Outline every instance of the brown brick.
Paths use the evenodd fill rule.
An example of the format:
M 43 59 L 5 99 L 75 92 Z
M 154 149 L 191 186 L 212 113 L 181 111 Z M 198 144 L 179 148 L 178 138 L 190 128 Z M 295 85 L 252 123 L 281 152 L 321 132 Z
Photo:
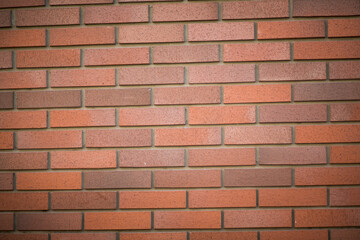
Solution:
M 334 164 L 339 163 L 360 163 L 360 146 L 354 145 L 348 145 L 346 146 L 331 146 L 330 149 L 330 163 Z
M 180 42 L 184 42 L 184 25 L 178 24 L 174 25 L 170 24 L 168 25 L 131 25 L 119 26 L 119 43 L 147 43 Z
M 186 208 L 186 191 L 146 191 L 148 192 L 140 191 L 142 192 L 136 191 L 131 191 L 127 192 L 119 192 L 119 209 L 147 209 L 154 208 L 152 209 L 165 208 Z
M 255 148 L 220 148 L 213 149 L 188 149 L 188 165 L 192 167 L 209 166 L 236 166 L 251 165 L 255 165 Z
M 118 69 L 119 83 L 121 85 L 148 85 L 169 84 L 184 84 L 184 67 L 143 67 L 135 68 L 125 67 Z
M 155 129 L 155 146 L 185 146 L 198 145 L 196 146 L 203 145 L 221 145 L 221 128 L 215 127 L 217 128 L 175 128 L 159 129 Z
M 18 234 L 10 233 L 8 234 L 0 234 L 0 239 L 7 240 L 48 240 L 48 234 Z
M 287 227 L 291 227 L 292 223 L 291 210 L 285 210 L 230 210 L 224 211 L 224 228 L 272 228 Z
M 22 213 L 17 215 L 16 224 L 18 230 L 23 231 L 29 230 L 33 231 L 40 230 L 38 231 L 45 230 L 81 230 L 82 213 Z
M 332 229 L 334 230 L 330 230 L 331 234 L 332 240 L 356 240 L 360 234 L 360 230 L 356 229 Z
M 11 27 L 11 12 L 10 10 L 6 10 L 4 11 L 0 11 L 0 28 L 7 27 Z
M 14 147 L 14 133 L 12 132 L 0 132 L 0 149 L 13 149 Z
M 79 45 L 88 45 L 111 44 L 115 44 L 115 31 L 114 27 L 93 27 L 91 28 L 56 28 L 50 30 L 50 46 L 58 46 Z
M 177 22 L 182 21 L 187 21 L 210 20 L 218 20 L 218 4 L 214 2 L 205 2 L 203 3 L 176 3 L 166 4 L 152 5 L 153 12 L 152 17 L 153 22 L 173 21 Z
M 31 210 L 48 210 L 48 193 L 0 193 L 0 211 L 15 211 L 24 210 L 22 211 Z
M 14 106 L 14 93 L 12 92 L 0 92 L 0 109 L 12 109 Z
M 258 159 L 260 165 L 297 165 L 318 164 L 326 164 L 327 160 L 326 159 L 326 147 L 320 146 L 307 146 L 305 147 L 261 147 L 259 151 L 259 161 Z
M 294 60 L 320 59 L 345 59 L 360 58 L 360 41 L 328 41 L 324 42 L 294 42 Z
M 85 106 L 90 107 L 113 106 L 143 106 L 151 104 L 151 88 L 134 88 L 132 89 L 103 89 L 89 90 L 85 90 Z
M 85 66 L 92 66 L 115 65 L 122 65 L 145 64 L 149 64 L 149 48 L 145 47 L 140 48 L 123 48 L 101 49 L 86 49 L 84 53 L 84 62 Z
M 232 127 L 225 127 L 224 130 L 225 131 L 224 135 L 224 142 L 226 145 L 249 144 L 290 144 L 292 141 L 292 134 L 290 126 L 236 126 Z
M 298 105 L 265 105 L 259 106 L 259 121 L 262 123 L 267 123 L 276 122 L 274 123 L 283 122 L 327 122 L 327 105 L 325 104 L 317 105 L 319 104 L 310 104 L 302 105 L 296 104 Z
M 4 48 L 5 47 L 27 47 L 44 46 L 46 45 L 45 38 L 45 30 L 39 29 L 34 29 L 30 30 L 6 30 L 0 31 L 0 47 Z
M 93 24 L 114 23 L 128 23 L 145 22 L 149 22 L 149 16 L 148 5 L 123 5 L 119 6 L 107 6 L 85 7 L 84 10 L 84 24 Z
M 360 188 L 330 188 L 330 205 L 333 206 L 360 206 Z
M 59 210 L 82 209 L 116 209 L 116 192 L 52 192 L 51 195 L 51 208 L 54 209 Z
M 326 80 L 326 64 L 322 62 L 313 62 L 309 63 L 305 62 L 304 63 L 300 62 L 294 63 L 284 63 L 262 64 L 259 65 L 259 81 L 296 81 L 317 80 Z
M 0 190 L 13 190 L 13 182 L 14 174 L 12 173 L 0 173 Z M 1 219 L 0 221 L 1 222 Z M 0 228 L 1 230 L 1 227 Z M 1 226 L 1 224 L 0 225 Z
M 46 128 L 47 126 L 47 115 L 46 111 L 18 111 L 16 112 L 0 112 L 0 129 L 14 129 L 35 128 Z
M 1 51 L 0 54 L 0 69 L 8 69 L 13 67 L 12 61 L 13 57 L 12 56 L 12 52 L 10 51 Z
M 327 16 L 343 16 L 360 15 L 360 3 L 356 0 L 319 0 L 315 1 L 309 0 L 294 0 L 293 5 L 293 17 L 304 17 Z
M 122 188 L 151 188 L 151 171 L 99 171 L 97 172 L 85 172 L 84 185 L 86 189 L 101 189 Z
M 155 105 L 161 105 L 196 104 L 205 104 L 220 103 L 220 86 L 197 86 L 195 87 L 177 87 L 155 88 L 154 91 L 154 99 Z
M 330 107 L 330 121 L 360 121 L 360 104 L 353 103 L 355 104 L 331 104 Z
M 3 89 L 12 89 L 33 88 L 47 88 L 46 71 L 22 71 L 20 72 L 0 72 L 0 88 Z
M 243 189 L 241 190 L 193 190 L 189 191 L 189 208 L 216 208 L 249 207 L 256 207 L 256 191 L 253 189 Z
M 51 87 L 80 87 L 103 86 L 115 86 L 115 69 L 75 69 L 73 70 L 50 70 L 50 76 L 51 80 L 50 83 Z
M 76 189 L 81 189 L 82 182 L 81 177 L 81 172 L 23 172 L 17 173 L 16 190 L 55 190 Z
M 351 142 L 360 142 L 360 125 L 310 125 L 306 126 L 295 126 L 295 143 L 328 143 Z
M 222 3 L 222 7 L 223 11 L 222 16 L 223 19 L 247 19 L 270 18 L 282 18 L 289 17 L 289 2 L 285 0 L 274 0 L 270 1 L 266 0 L 262 0 L 258 1 L 252 1 L 230 2 L 226 2 Z
M 116 151 L 112 150 L 103 151 L 99 150 L 100 151 L 55 151 L 51 153 L 51 169 L 77 169 L 82 168 L 86 169 L 95 168 L 116 168 Z
M 78 25 L 80 22 L 80 15 L 79 8 L 54 8 L 50 9 L 38 9 L 16 10 L 16 26 L 41 26 L 62 25 Z
M 131 168 L 138 167 L 185 167 L 185 151 L 181 149 L 166 149 L 156 150 L 158 149 L 150 150 L 143 150 L 128 149 L 124 150 L 119 150 L 119 166 L 122 167 L 133 167 Z
M 17 132 L 17 147 L 20 149 L 45 149 L 50 148 L 48 149 L 55 148 L 82 148 L 82 133 L 80 130 L 76 130 L 72 131 L 69 130 L 65 131 L 33 131 Z
M 123 240 L 132 240 L 136 239 L 147 240 L 170 240 L 168 239 L 175 240 L 186 240 L 187 238 L 187 233 L 185 232 L 175 232 L 155 233 L 156 232 L 149 233 L 126 233 L 120 232 L 120 238 Z M 128 1 L 126 0 L 119 0 L 122 1 Z
M 116 240 L 116 233 L 52 233 L 51 235 L 51 239 L 54 240 Z M 72 1 L 74 0 L 70 0 Z
M 289 206 L 295 207 L 302 206 L 306 207 L 313 206 L 327 206 L 327 192 L 326 188 L 298 188 L 296 189 L 259 189 L 259 206 L 262 207 L 291 207 Z
M 221 211 L 185 211 L 181 212 L 179 211 L 175 211 L 169 212 L 162 211 L 154 213 L 154 228 L 157 229 L 221 229 Z
M 14 230 L 14 214 L 12 213 L 0 213 L 0 230 L 4 231 L 13 230 Z
M 352 79 L 360 79 L 360 62 L 351 61 L 347 61 L 345 62 L 330 62 L 329 65 L 329 71 L 330 79 L 345 79 L 343 80 Z
M 115 126 L 115 109 L 101 109 L 99 110 L 58 110 L 50 112 L 50 127 L 81 127 L 104 126 Z
M 315 168 L 295 168 L 295 184 L 298 186 L 323 185 L 356 185 L 360 184 L 360 167 L 319 167 Z
M 113 2 L 113 0 L 50 0 L 50 5 L 70 5 L 83 4 L 81 5 L 90 4 L 112 4 Z M 83 240 L 82 238 L 81 240 Z M 101 240 L 103 240 L 102 238 Z
M 255 82 L 255 64 L 228 64 L 226 65 L 215 65 L 193 66 L 188 66 L 188 80 L 190 84 L 199 83 L 228 83 L 251 82 Z
M 328 22 L 328 36 L 331 37 L 353 37 L 360 36 L 360 30 L 358 26 L 360 25 L 360 19 L 329 19 Z
M 86 130 L 86 146 L 89 147 L 138 147 L 151 146 L 152 141 L 151 138 L 151 129 L 115 129 L 111 130 Z
M 252 123 L 256 123 L 256 106 L 210 106 L 208 107 L 189 107 L 189 121 L 188 119 L 190 125 L 217 124 L 231 124 Z
M 229 187 L 240 187 L 269 186 L 291 186 L 291 168 L 273 168 L 271 169 L 224 169 L 224 186 Z
M 164 171 L 159 170 L 154 172 L 154 184 L 155 188 L 182 188 L 215 187 L 221 187 L 221 170 L 162 170 Z
M 84 224 L 85 230 L 132 230 L 147 229 L 151 229 L 151 212 L 86 212 L 84 215 Z
M 328 240 L 328 231 L 326 230 L 291 230 L 285 231 L 281 230 L 283 231 L 262 231 L 260 234 L 261 239 L 264 240 L 286 240 L 290 239 L 295 240 Z
M 200 231 L 202 232 L 190 232 L 190 239 L 193 240 L 206 240 L 210 239 L 215 240 L 222 240 L 226 239 L 230 240 L 257 240 L 257 234 L 254 230 L 254 232 L 206 232 Z
M 41 6 L 45 6 L 45 1 L 43 0 L 13 0 L 11 1 L 4 0 L 0 1 L 0 8 L 7 8 L 20 7 L 24 7 Z
M 46 152 L 31 152 L 27 153 L 0 153 L 0 169 L 3 170 L 21 170 L 42 169 L 47 169 L 48 167 L 47 159 L 48 157 L 48 153 Z
M 359 215 L 360 213 L 360 209 L 295 209 L 295 227 L 341 227 L 360 226 L 360 221 Z

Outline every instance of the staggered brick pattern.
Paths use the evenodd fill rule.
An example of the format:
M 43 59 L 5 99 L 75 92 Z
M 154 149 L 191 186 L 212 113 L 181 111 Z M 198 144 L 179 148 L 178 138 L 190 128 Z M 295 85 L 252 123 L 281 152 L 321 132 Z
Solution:
M 228 1 L 156 0 L 0 0 L 0 240 L 278 240 L 360 240 L 360 0 L 237 0 Z

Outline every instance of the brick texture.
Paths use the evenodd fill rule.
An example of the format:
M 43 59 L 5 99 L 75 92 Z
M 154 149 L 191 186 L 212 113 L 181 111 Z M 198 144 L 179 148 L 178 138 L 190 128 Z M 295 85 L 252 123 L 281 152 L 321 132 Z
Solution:
M 126 67 L 118 69 L 118 77 L 120 85 L 147 85 L 170 84 L 180 84 L 184 83 L 184 67 L 161 67 L 145 68 L 147 67 L 141 68 L 142 67 L 136 68 L 127 68 Z
M 345 16 L 358 15 L 360 12 L 360 3 L 355 0 L 320 0 L 316 1 L 306 0 L 295 0 L 293 4 L 293 16 L 298 17 L 304 17 L 327 16 Z
M 17 226 L 19 230 L 59 230 L 81 230 L 81 218 L 82 218 L 80 213 L 23 213 L 18 215 L 17 220 Z
M 84 62 L 85 66 L 91 66 L 114 65 L 121 65 L 144 64 L 149 64 L 149 49 L 144 47 L 142 48 L 127 48 L 105 49 L 86 49 L 84 58 Z
M 115 110 L 109 109 L 110 110 L 66 110 L 65 111 L 61 110 L 55 110 L 50 112 L 50 127 L 81 127 L 104 126 L 115 126 Z
M 352 145 L 348 145 L 346 146 L 332 146 L 330 149 L 330 163 L 358 163 L 360 162 L 360 158 L 358 157 L 360 153 L 360 146 Z
M 43 30 L 38 29 L 34 30 L 14 30 L 0 31 L 0 46 L 1 48 L 12 47 L 27 47 L 44 46 L 46 45 L 45 38 L 45 31 Z M 22 39 L 26 39 L 25 41 Z
M 75 189 L 81 189 L 82 180 L 81 179 L 81 172 L 24 172 L 22 173 L 18 173 L 17 176 L 16 188 L 19 190 L 54 190 Z
M 46 128 L 47 126 L 47 115 L 46 111 L 22 111 L 20 112 L 0 112 L 0 129 L 15 129 L 36 128 Z
M 329 63 L 329 67 L 330 69 L 329 71 L 330 79 L 360 79 L 360 72 L 359 68 L 360 64 L 359 62 L 349 61 L 345 61 L 347 62 L 333 62 Z
M 50 79 L 51 77 L 50 83 L 51 87 L 80 87 L 85 86 L 83 87 L 102 86 L 115 86 L 115 71 L 112 69 L 91 69 L 81 70 L 75 69 L 77 70 L 50 70 Z
M 46 88 L 47 86 L 46 73 L 45 71 L 24 71 L 20 72 L 0 72 L 0 81 L 1 81 L 0 85 L 1 89 L 21 89 L 30 88 L 28 89 L 35 88 Z
M 20 170 L 43 169 L 47 169 L 48 167 L 48 163 L 47 157 L 48 159 L 48 154 L 45 152 L 32 152 L 30 153 L 0 153 L 0 169 L 3 170 Z
M 51 195 L 51 203 L 52 209 L 60 210 L 61 209 L 67 210 L 72 209 L 116 209 L 116 192 L 53 192 Z
M 116 130 L 86 130 L 86 146 L 89 147 L 132 147 L 151 146 L 151 129 L 118 129 Z
M 0 27 L 2 28 L 7 27 L 11 27 L 11 11 L 6 10 L 4 11 L 0 11 Z
M 1 193 L 0 196 L 0 211 L 16 211 L 23 210 L 21 211 L 30 210 L 48 210 L 48 194 L 46 193 Z
M 20 10 L 16 10 L 16 26 L 41 26 L 62 25 L 75 25 L 80 23 L 80 17 L 79 8 L 55 8 L 53 9 L 42 9 Z

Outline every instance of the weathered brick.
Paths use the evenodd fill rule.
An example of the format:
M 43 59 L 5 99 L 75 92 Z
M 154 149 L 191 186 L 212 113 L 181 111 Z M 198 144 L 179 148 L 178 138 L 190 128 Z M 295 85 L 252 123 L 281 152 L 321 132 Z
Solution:
M 330 188 L 330 205 L 333 206 L 359 206 L 360 204 L 360 188 Z
M 54 240 L 99 240 L 116 240 L 116 233 L 52 233 L 51 235 L 51 239 Z M 69 0 L 72 1 L 74 0 Z M 62 0 L 64 1 L 66 0 Z
M 50 127 L 81 127 L 104 126 L 115 126 L 115 109 L 101 109 L 99 110 L 58 110 L 50 112 Z
M 50 5 L 68 5 L 85 4 L 112 4 L 113 2 L 113 0 L 50 0 Z
M 120 232 L 120 238 L 123 240 L 132 240 L 136 239 L 147 240 L 169 240 L 167 239 L 176 240 L 186 240 L 187 238 L 187 233 L 185 232 L 173 232 L 157 233 L 153 232 L 143 233 L 126 233 Z M 119 0 L 122 1 L 128 1 L 126 0 Z M 135 0 L 131 0 L 129 1 L 133 1 Z
M 0 211 L 16 211 L 37 210 L 48 210 L 48 193 L 0 193 Z
M 257 234 L 255 231 L 251 232 L 227 232 L 221 231 L 223 232 L 216 232 L 214 231 L 210 232 L 206 232 L 203 231 L 199 232 L 190 232 L 190 239 L 193 240 L 206 240 L 210 239 L 215 240 L 222 240 L 226 239 L 237 240 L 245 240 L 243 239 L 250 240 L 257 240 Z
M 297 60 L 320 59 L 345 59 L 360 58 L 360 51 L 357 49 L 360 49 L 360 41 L 328 41 L 322 42 L 316 41 L 318 42 L 294 42 L 294 59 Z
M 6 10 L 4 11 L 0 11 L 0 28 L 7 27 L 11 27 L 11 12 L 10 10 Z
M 51 195 L 51 208 L 54 209 L 59 210 L 82 209 L 116 209 L 116 192 L 52 192 Z
M 47 88 L 46 71 L 22 71 L 20 72 L 0 72 L 0 89 L 12 89 L 33 88 L 31 89 L 38 88 Z
M 50 9 L 36 9 L 18 10 L 15 12 L 16 20 L 16 26 L 40 26 L 63 25 L 78 25 L 80 22 L 80 15 L 79 8 L 54 8 Z
M 262 231 L 260 234 L 261 239 L 264 240 L 286 240 L 290 239 L 295 240 L 328 240 L 328 231 L 326 230 L 291 230 L 285 231 L 281 230 L 283 231 Z
M 41 6 L 45 6 L 45 1 L 43 0 L 13 0 L 11 1 L 4 0 L 0 1 L 0 8 L 5 8 L 22 7 L 26 7 Z
M 14 133 L 12 132 L 0 132 L 0 149 L 13 149 L 14 147 Z
M 0 109 L 12 109 L 14 106 L 14 93 L 12 92 L 0 92 Z
M 293 17 L 305 17 L 328 16 L 345 16 L 360 15 L 360 3 L 356 0 L 319 0 L 315 1 L 309 0 L 294 0 L 293 5 Z
M 122 65 L 145 64 L 149 64 L 149 48 L 145 47 L 140 48 L 123 48 L 101 49 L 86 49 L 84 53 L 84 66 L 92 66 L 115 65 Z
M 345 62 L 330 62 L 329 65 L 329 74 L 330 79 L 334 80 L 335 79 L 345 79 L 343 80 L 352 79 L 360 79 L 360 62 L 352 61 L 347 61 Z
M 353 37 L 360 36 L 360 30 L 358 26 L 360 25 L 360 19 L 329 19 L 328 22 L 328 36 L 331 37 Z
M 17 229 L 23 231 L 29 230 L 34 231 L 39 230 L 37 231 L 46 230 L 81 230 L 82 213 L 22 213 L 17 215 L 16 222 Z
M 0 173 L 0 190 L 13 190 L 13 182 L 14 174 L 12 173 Z M 1 222 L 1 219 L 0 221 Z M 0 228 L 1 230 L 1 227 Z M 1 224 L 0 225 L 1 226 Z
M 45 38 L 45 30 L 39 29 L 33 29 L 31 30 L 6 30 L 0 31 L 0 48 L 11 47 L 27 47 L 44 46 L 46 45 Z
M 80 87 L 103 86 L 115 86 L 115 69 L 76 69 L 72 70 L 50 70 L 50 79 L 51 77 L 50 83 L 51 87 Z
M 12 60 L 13 60 L 12 53 L 11 51 L 1 51 L 0 54 L 0 69 L 8 69 L 13 67 Z
M 84 215 L 84 226 L 85 230 L 128 230 L 151 229 L 151 212 L 86 212 Z
M 334 229 L 330 230 L 332 240 L 353 240 L 357 238 L 360 234 L 360 230 L 358 229 Z
M 81 176 L 81 172 L 21 172 L 17 173 L 16 190 L 55 190 L 76 189 L 81 189 L 82 181 Z
M 46 128 L 47 126 L 47 115 L 46 111 L 24 111 L 10 112 L 6 111 L 8 112 L 0 112 L 0 129 L 15 129 L 36 128 Z
M 0 153 L 0 169 L 3 170 L 21 170 L 42 169 L 47 169 L 48 167 L 47 159 L 48 157 L 48 153 L 46 152 L 31 152 L 27 153 Z
M 355 103 L 353 104 L 331 104 L 330 107 L 330 121 L 360 121 L 360 104 Z
M 295 209 L 295 227 L 299 228 L 304 227 L 341 227 L 360 226 L 360 221 L 359 215 L 360 213 L 360 209 Z
M 295 126 L 295 143 L 328 143 L 351 142 L 360 142 L 360 125 L 310 125 L 306 126 Z
M 337 163 L 360 163 L 360 146 L 354 145 L 347 145 L 345 146 L 331 146 L 330 149 L 330 163 L 336 164 Z
M 0 213 L 0 230 L 5 231 L 14 230 L 14 214 L 12 213 Z

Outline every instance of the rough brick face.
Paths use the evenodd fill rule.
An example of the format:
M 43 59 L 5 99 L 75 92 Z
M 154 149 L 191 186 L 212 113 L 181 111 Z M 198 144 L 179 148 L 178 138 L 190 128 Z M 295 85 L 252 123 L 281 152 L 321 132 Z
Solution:
M 46 71 L 23 71 L 21 72 L 0 72 L 0 82 L 1 80 L 0 87 L 2 89 L 10 89 L 41 88 L 47 88 Z
M 20 170 L 41 169 L 47 169 L 48 167 L 48 163 L 47 157 L 48 159 L 48 154 L 45 152 L 32 152 L 30 153 L 0 153 L 0 169 L 3 170 Z
M 345 79 L 343 80 L 352 79 L 360 79 L 360 63 L 358 62 L 351 61 L 348 61 L 344 62 L 333 62 L 329 63 L 330 72 L 329 70 L 330 79 L 334 80 L 335 79 Z
M 118 69 L 118 77 L 120 85 L 147 85 L 170 84 L 180 84 L 184 83 L 184 67 L 156 67 L 148 68 L 144 67 L 134 68 L 127 68 L 125 67 Z
M 118 48 L 116 49 L 88 49 L 85 51 L 84 64 L 87 66 L 92 66 L 113 65 L 121 65 L 144 64 L 149 64 L 149 48 Z
M 29 172 L 19 173 L 17 175 L 16 189 L 20 190 L 54 190 L 75 189 L 81 189 L 82 180 L 81 179 L 81 172 L 39 172 L 33 173 Z
M 309 0 L 294 0 L 293 5 L 293 16 L 298 17 L 304 17 L 327 16 L 346 16 L 359 15 L 360 11 L 360 3 L 356 0 L 319 0 L 315 1 Z
M 13 60 L 13 56 L 11 51 L 1 51 L 0 54 L 0 69 L 7 69 L 12 68 L 13 64 L 12 62 Z
M 60 110 L 50 111 L 50 127 L 80 127 L 103 126 L 115 126 L 115 110 L 111 109 L 107 110 L 68 110 L 64 111 Z
M 177 24 L 175 25 L 167 25 L 145 26 L 140 25 L 138 26 L 120 26 L 119 31 L 119 44 L 126 43 L 149 43 L 172 42 L 184 42 L 184 25 Z
M 360 146 L 354 145 L 349 145 L 345 146 L 332 146 L 330 149 L 330 163 L 359 163 L 360 161 L 359 155 L 360 153 Z
M 46 128 L 47 124 L 47 116 L 46 111 L 22 111 L 20 112 L 0 112 L 0 129 L 14 129 L 35 128 Z
M 11 27 L 11 11 L 6 10 L 4 11 L 0 11 L 0 27 L 2 28 L 7 27 Z
M 48 210 L 48 193 L 0 193 L 0 211 L 9 211 L 30 210 Z
M 295 227 L 331 227 L 354 226 L 360 226 L 360 221 L 359 217 L 358 217 L 360 213 L 359 209 L 314 209 L 310 210 L 306 209 L 296 209 L 295 212 Z
M 43 9 L 21 10 L 16 10 L 16 26 L 40 26 L 63 25 L 74 25 L 80 23 L 80 17 L 79 8 L 56 8 L 52 9 Z
M 89 147 L 132 147 L 151 146 L 151 129 L 118 129 L 116 130 L 86 130 L 86 146 Z
M 53 192 L 51 195 L 51 203 L 52 209 L 60 210 L 62 209 L 66 210 L 75 209 L 116 209 L 116 192 Z
M 85 86 L 83 87 L 98 86 L 115 86 L 115 70 L 111 69 L 91 69 L 81 70 L 75 69 L 77 70 L 50 70 L 50 79 L 51 77 L 50 83 L 51 87 L 78 87 Z
M 0 31 L 0 46 L 1 48 L 10 47 L 27 47 L 44 46 L 46 45 L 45 40 L 45 30 L 36 29 L 33 30 L 16 30 Z
M 18 215 L 17 220 L 17 225 L 19 230 L 59 230 L 81 230 L 81 213 L 23 213 Z

